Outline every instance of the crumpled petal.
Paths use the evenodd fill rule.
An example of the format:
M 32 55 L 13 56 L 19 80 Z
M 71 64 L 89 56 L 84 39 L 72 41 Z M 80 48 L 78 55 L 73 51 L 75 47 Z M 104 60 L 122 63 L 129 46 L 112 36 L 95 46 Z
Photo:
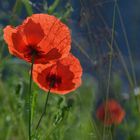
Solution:
M 15 34 L 16 34 L 17 30 L 11 26 L 6 26 L 4 29 L 4 40 L 7 42 L 9 51 L 11 54 L 16 56 L 22 59 L 23 59 L 23 55 L 24 54 L 20 53 L 21 52 L 16 49 L 21 45 L 21 50 L 23 45 L 24 47 L 25 44 L 23 40 L 22 39 L 18 40 L 17 41 L 16 43 L 16 39 L 14 43 L 13 41 L 12 37 L 13 39 L 12 35 Z M 17 37 L 19 38 L 22 36 Z
M 43 39 L 42 39 L 38 45 L 39 49 L 45 54 L 47 55 L 48 61 L 54 60 L 60 58 L 60 57 L 63 58 L 67 56 L 68 55 L 71 48 L 71 34 L 69 28 L 58 19 L 54 16 L 46 14 L 33 14 L 32 16 L 27 18 L 23 23 L 24 26 L 24 24 L 26 25 L 31 19 L 34 23 L 39 24 L 40 24 L 40 26 L 43 30 L 45 35 Z M 55 56 L 54 55 L 55 52 Z M 56 58 L 54 57 L 56 56 Z

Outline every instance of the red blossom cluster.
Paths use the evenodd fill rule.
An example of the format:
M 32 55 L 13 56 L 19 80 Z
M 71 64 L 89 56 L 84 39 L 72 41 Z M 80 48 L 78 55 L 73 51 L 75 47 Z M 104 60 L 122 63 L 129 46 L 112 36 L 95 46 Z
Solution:
M 9 52 L 13 55 L 30 63 L 34 60 L 33 73 L 33 79 L 39 86 L 41 88 L 47 91 L 51 88 L 51 91 L 55 93 L 61 94 L 65 94 L 76 89 L 81 84 L 82 68 L 78 59 L 70 53 L 71 43 L 71 36 L 69 28 L 58 19 L 54 16 L 46 14 L 33 14 L 33 15 L 25 19 L 22 24 L 16 27 L 8 26 L 4 28 L 4 39 L 8 45 Z

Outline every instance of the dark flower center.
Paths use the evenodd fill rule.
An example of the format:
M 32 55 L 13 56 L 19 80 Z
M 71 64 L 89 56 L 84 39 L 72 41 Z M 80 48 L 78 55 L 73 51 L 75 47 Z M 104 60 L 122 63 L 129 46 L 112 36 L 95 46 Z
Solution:
M 28 48 L 28 49 L 25 55 L 24 56 L 24 57 L 29 58 L 34 56 L 35 58 L 40 56 L 44 53 L 41 51 L 40 52 L 38 47 L 37 49 L 37 47 L 33 45 L 30 45 L 26 47 Z
M 32 45 L 28 46 L 29 48 L 29 50 L 28 55 L 32 55 L 30 56 L 34 55 L 38 55 L 39 52 L 37 50 L 35 46 L 30 46 Z
M 61 77 L 58 76 L 54 74 L 49 74 L 46 78 L 46 80 L 48 84 L 50 87 L 51 88 L 57 88 L 62 82 L 62 81 Z

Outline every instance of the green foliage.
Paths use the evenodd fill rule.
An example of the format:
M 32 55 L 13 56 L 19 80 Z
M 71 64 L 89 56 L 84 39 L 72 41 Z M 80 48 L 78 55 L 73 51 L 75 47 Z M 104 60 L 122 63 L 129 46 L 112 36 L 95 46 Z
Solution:
M 47 112 L 44 118 L 38 131 L 36 133 L 35 129 L 38 120 L 42 112 L 43 106 L 44 106 L 46 93 L 38 88 L 34 85 L 33 91 L 34 97 L 32 105 L 33 111 L 34 111 L 32 115 L 33 121 L 34 140 L 43 140 L 48 139 L 53 140 L 58 139 L 65 140 L 65 139 L 69 140 L 74 139 L 72 140 L 77 140 L 77 138 L 83 140 L 87 139 L 89 140 L 96 136 L 92 122 L 92 118 L 91 114 L 92 110 L 94 90 L 92 85 L 89 85 L 85 82 L 81 88 L 77 91 L 65 96 L 55 95 L 57 94 L 51 94 L 47 108 Z M 18 64 L 10 66 L 10 70 L 14 69 L 16 71 L 8 71 L 6 75 L 12 75 L 12 78 L 8 77 L 11 79 L 6 78 L 0 81 L 0 104 L 1 102 L 0 110 L 1 114 L 0 121 L 0 131 L 3 131 L 2 135 L 0 135 L 0 139 L 10 140 L 14 139 L 14 140 L 18 139 L 23 140 L 27 139 L 28 135 L 28 129 L 27 118 L 28 106 L 27 102 L 28 84 L 27 77 L 29 76 L 28 69 L 21 68 L 24 63 L 19 67 Z M 20 78 L 17 76 L 19 73 L 20 69 Z M 4 66 L 8 69 L 7 65 Z

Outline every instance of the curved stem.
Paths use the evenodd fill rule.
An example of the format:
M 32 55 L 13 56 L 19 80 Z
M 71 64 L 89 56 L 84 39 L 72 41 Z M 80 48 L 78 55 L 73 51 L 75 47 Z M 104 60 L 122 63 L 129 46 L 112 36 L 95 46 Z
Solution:
M 47 95 L 44 108 L 41 116 L 37 124 L 36 129 L 36 131 L 39 127 L 42 120 L 42 119 L 46 113 L 46 110 L 47 106 L 50 93 L 50 89 L 52 88 L 50 88 L 47 94 Z

